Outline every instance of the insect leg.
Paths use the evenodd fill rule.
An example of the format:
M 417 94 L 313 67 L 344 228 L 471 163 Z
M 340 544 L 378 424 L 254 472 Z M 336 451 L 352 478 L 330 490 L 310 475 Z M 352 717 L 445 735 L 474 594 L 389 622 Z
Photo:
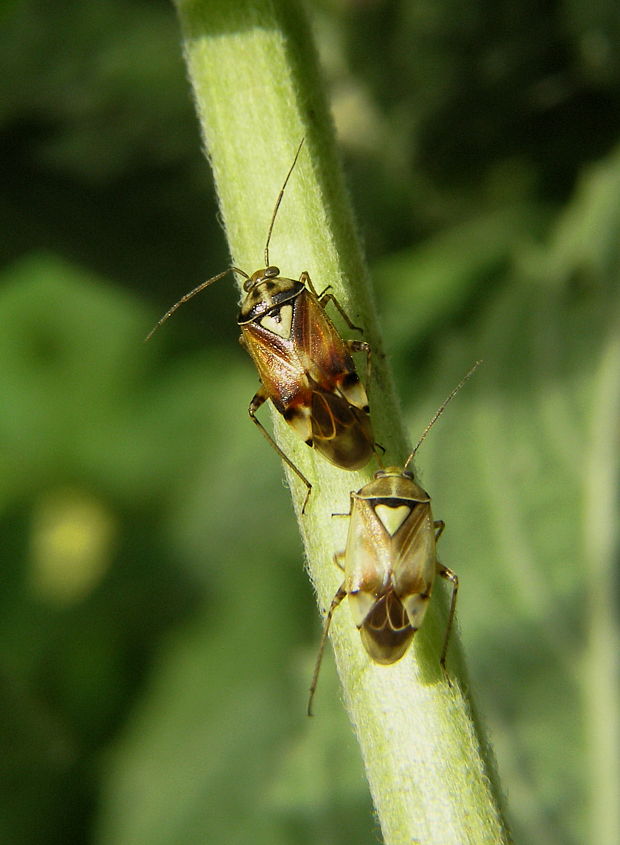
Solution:
M 349 512 L 345 513 L 331 513 L 332 518 L 335 517 L 344 517 L 349 518 L 351 515 L 351 510 L 353 497 L 351 494 L 351 501 L 350 508 Z M 344 553 L 336 553 L 334 557 L 336 564 L 341 568 L 345 568 L 340 564 L 339 559 L 343 557 Z
M 331 288 L 331 284 L 319 294 L 317 292 L 308 273 L 305 271 L 301 273 L 299 281 L 306 285 L 309 289 L 317 298 L 322 307 L 326 308 L 327 302 L 332 301 L 342 317 L 351 329 L 363 333 L 363 329 L 357 326 L 353 323 L 344 309 L 340 304 L 335 295 L 327 292 Z
M 341 552 L 334 555 L 334 560 L 336 564 L 340 569 L 344 571 L 345 565 L 344 561 L 345 559 L 345 552 Z
M 323 292 L 318 300 L 324 309 L 329 301 L 331 301 L 347 324 L 352 330 L 358 331 L 363 334 L 363 329 L 353 323 L 344 309 L 340 304 L 338 300 L 334 294 Z
M 317 300 L 321 301 L 321 299 L 324 295 L 326 290 L 327 290 L 332 286 L 329 286 L 319 295 L 316 290 L 309 274 L 307 271 L 303 271 L 300 275 L 299 281 L 306 286 L 317 299 Z
M 307 715 L 312 717 L 312 704 L 318 681 L 319 673 L 327 637 L 333 614 L 347 593 L 343 583 L 339 588 L 332 601 L 325 620 L 318 653 L 309 693 Z
M 447 678 L 446 660 L 448 645 L 456 608 L 456 603 L 459 586 L 459 580 L 456 573 L 436 561 L 436 570 L 438 575 L 452 583 L 452 594 L 444 641 L 440 658 L 440 665 Z
M 435 542 L 437 542 L 439 538 L 442 534 L 445 528 L 445 522 L 442 520 L 436 520 L 433 524 L 434 528 L 436 532 L 435 537 Z
M 288 457 L 275 441 L 257 417 L 256 412 L 264 403 L 268 398 L 266 391 L 262 386 L 253 397 L 248 408 L 248 412 L 251 419 L 257 426 L 265 438 L 280 457 L 290 468 L 294 472 L 307 488 L 307 493 L 303 503 L 301 513 L 304 513 L 312 489 L 312 485 L 299 469 Z
M 366 341 L 352 340 L 346 340 L 345 343 L 350 352 L 366 352 L 366 369 L 365 378 L 368 393 L 370 389 L 370 381 L 372 372 L 371 361 L 371 347 Z M 375 441 L 372 445 L 379 467 L 383 467 L 382 455 L 384 455 L 386 450 L 381 444 Z
M 372 370 L 371 365 L 371 348 L 368 342 L 356 340 L 347 340 L 345 342 L 351 352 L 366 352 L 366 385 L 370 385 L 371 374 Z

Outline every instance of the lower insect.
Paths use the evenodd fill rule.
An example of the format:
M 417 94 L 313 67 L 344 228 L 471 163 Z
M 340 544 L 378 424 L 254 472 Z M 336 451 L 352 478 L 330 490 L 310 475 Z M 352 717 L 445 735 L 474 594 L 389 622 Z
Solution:
M 404 468 L 389 468 L 377 472 L 373 481 L 352 494 L 346 550 L 335 558 L 344 571 L 344 580 L 333 599 L 327 614 L 311 688 L 308 709 L 310 715 L 322 656 L 333 614 L 343 599 L 348 597 L 353 619 L 360 632 L 363 645 L 373 661 L 383 665 L 395 663 L 404 655 L 415 633 L 422 624 L 431 595 L 435 577 L 439 575 L 452 583 L 452 598 L 440 660 L 444 669 L 458 588 L 457 575 L 437 561 L 436 543 L 444 527 L 444 522 L 433 520 L 429 495 L 413 480 L 413 475 Z
M 403 656 L 424 619 L 437 574 L 452 584 L 450 607 L 439 663 L 444 671 L 450 635 L 454 617 L 459 583 L 457 575 L 437 560 L 436 545 L 445 523 L 433 519 L 430 496 L 414 479 L 413 473 L 407 469 L 428 432 L 453 397 L 478 366 L 478 361 L 437 411 L 403 466 L 378 470 L 373 480 L 356 492 L 351 492 L 348 533 L 345 551 L 335 557 L 344 572 L 344 578 L 328 609 L 310 690 L 308 709 L 310 715 L 324 649 L 333 614 L 344 598 L 348 597 L 353 620 L 360 632 L 364 648 L 374 662 L 385 665 L 395 663 Z

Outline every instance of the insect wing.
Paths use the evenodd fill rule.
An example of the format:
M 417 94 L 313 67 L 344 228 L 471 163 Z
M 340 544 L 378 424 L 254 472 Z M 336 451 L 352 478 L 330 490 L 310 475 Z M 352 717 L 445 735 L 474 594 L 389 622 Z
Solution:
M 430 502 L 415 502 L 409 514 L 393 537 L 393 549 L 394 553 L 392 575 L 395 593 L 403 604 L 413 628 L 418 629 L 422 623 L 431 594 L 436 568 L 435 534 Z
M 311 392 L 306 374 L 296 353 L 289 331 L 286 335 L 286 323 L 282 328 L 282 334 L 276 334 L 263 323 L 252 322 L 242 326 L 242 337 L 257 369 L 259 377 L 266 391 L 280 413 L 284 413 L 287 407 L 298 402 L 309 402 Z
M 297 299 L 293 321 L 293 341 L 298 355 L 312 385 L 311 413 L 313 445 L 333 464 L 352 470 L 360 468 L 367 463 L 373 453 L 374 439 L 368 411 L 368 401 L 366 392 L 356 372 L 354 362 L 348 348 L 322 306 L 312 292 L 306 289 Z
M 332 463 L 338 466 L 353 470 L 365 466 L 372 454 L 374 438 L 368 414 L 352 405 L 341 394 L 315 389 L 312 394 L 310 419 L 312 430 L 312 439 L 314 447 Z
M 339 392 L 351 405 L 368 413 L 368 401 L 366 392 L 357 375 L 354 362 L 348 348 L 324 309 L 312 292 L 306 289 L 297 298 L 293 322 L 293 341 L 306 371 L 312 380 L 323 390 Z
M 362 642 L 367 652 L 376 663 L 388 665 L 396 662 L 404 655 L 416 631 L 411 625 L 406 609 L 391 589 L 376 602 L 360 629 Z
M 357 627 L 361 626 L 379 597 L 384 593 L 389 584 L 391 563 L 391 548 L 384 529 L 374 510 L 372 501 L 358 498 L 356 494 L 352 494 L 352 506 L 344 561 L 345 575 L 345 584 L 354 621 Z
M 402 521 L 393 538 L 393 547 L 394 555 L 392 569 L 394 582 L 397 592 L 401 596 L 412 590 L 422 588 L 432 580 L 435 569 L 435 536 L 431 508 L 429 502 L 410 502 L 399 507 L 410 507 L 409 513 Z
M 306 357 L 308 371 L 324 390 L 332 386 L 327 380 L 336 374 L 356 369 L 344 342 L 321 304 L 311 291 L 306 288 L 297 298 L 293 326 L 293 337 L 300 356 Z

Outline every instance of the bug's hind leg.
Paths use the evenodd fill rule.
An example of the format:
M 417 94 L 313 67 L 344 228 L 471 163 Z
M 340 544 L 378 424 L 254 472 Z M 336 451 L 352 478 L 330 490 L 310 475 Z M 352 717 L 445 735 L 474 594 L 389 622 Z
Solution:
M 308 716 L 312 716 L 312 705 L 318 681 L 319 673 L 323 655 L 332 618 L 335 611 L 347 593 L 343 583 L 336 593 L 332 601 L 326 616 L 324 624 L 316 662 L 310 687 L 307 712 Z
M 278 445 L 255 414 L 268 398 L 265 390 L 262 386 L 253 397 L 248 408 L 248 412 L 251 419 L 257 426 L 264 437 L 281 458 L 298 477 L 307 489 L 307 493 L 303 503 L 301 513 L 304 513 L 313 486 L 301 471 Z

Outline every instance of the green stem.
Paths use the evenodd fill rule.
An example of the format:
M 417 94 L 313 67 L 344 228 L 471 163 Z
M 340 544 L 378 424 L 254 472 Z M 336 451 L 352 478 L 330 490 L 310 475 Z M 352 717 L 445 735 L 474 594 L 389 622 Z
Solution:
M 620 841 L 620 815 L 618 801 L 620 786 L 620 731 L 618 721 L 620 706 L 620 690 L 618 684 L 618 654 L 620 643 L 620 624 L 615 589 L 618 554 L 620 547 L 617 517 L 620 494 L 618 479 L 618 420 L 620 413 L 620 311 L 610 322 L 609 335 L 604 344 L 600 367 L 594 377 L 595 395 L 593 403 L 595 410 L 588 446 L 584 451 L 585 479 L 585 503 L 583 524 L 584 552 L 588 575 L 587 630 L 586 670 L 584 676 L 584 692 L 590 792 L 590 840 L 600 845 L 611 845 Z
M 362 326 L 373 351 L 373 377 L 369 389 L 375 435 L 386 448 L 386 463 L 401 464 L 408 450 L 391 377 L 385 363 L 375 310 L 335 147 L 333 127 L 323 93 L 310 33 L 294 0 L 176 0 L 184 37 L 185 53 L 207 152 L 214 171 L 220 204 L 234 263 L 249 273 L 262 266 L 264 243 L 275 198 L 302 136 L 307 140 L 282 202 L 271 243 L 271 259 L 286 277 L 296 278 L 306 269 L 319 290 L 329 284 L 355 323 Z M 426 623 L 406 657 L 390 668 L 369 662 L 346 607 L 337 610 L 330 633 L 346 704 L 360 743 L 370 786 L 386 843 L 475 844 L 507 842 L 507 837 L 498 806 L 494 769 L 462 685 L 444 683 L 438 665 L 447 605 L 438 587 Z M 332 514 L 348 511 L 349 493 L 372 478 L 372 467 L 354 474 L 335 468 L 302 444 L 277 417 L 273 429 L 282 448 L 314 485 L 305 515 L 299 515 L 306 490 L 290 472 L 289 481 L 305 545 L 308 567 L 321 607 L 327 609 L 342 577 L 334 563 L 334 522 Z M 458 656 L 458 646 L 453 642 L 450 653 Z M 320 715 L 320 687 L 315 705 Z M 263 448 L 257 437 L 257 452 Z

